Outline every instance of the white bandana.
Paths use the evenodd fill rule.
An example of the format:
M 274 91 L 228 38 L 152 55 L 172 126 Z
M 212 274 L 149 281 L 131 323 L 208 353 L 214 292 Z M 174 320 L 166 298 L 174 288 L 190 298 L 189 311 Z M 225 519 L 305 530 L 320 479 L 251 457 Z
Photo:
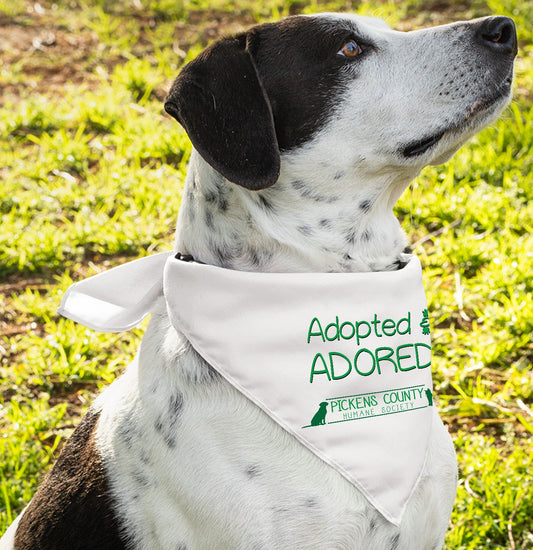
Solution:
M 242 272 L 174 259 L 171 253 L 163 253 L 132 262 L 73 285 L 64 296 L 59 313 L 96 330 L 118 332 L 135 326 L 150 310 L 156 297 L 163 291 L 172 325 L 186 336 L 198 353 L 235 387 L 314 453 L 359 488 L 387 519 L 397 526 L 423 469 L 433 418 L 430 330 L 419 260 L 412 255 L 404 269 L 392 272 L 356 273 L 258 273 Z

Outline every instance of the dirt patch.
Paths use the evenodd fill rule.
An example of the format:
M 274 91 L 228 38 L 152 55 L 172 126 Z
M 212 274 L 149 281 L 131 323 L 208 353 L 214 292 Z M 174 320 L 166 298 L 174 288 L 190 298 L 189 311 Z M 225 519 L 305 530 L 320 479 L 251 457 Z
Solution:
M 125 54 L 141 57 L 149 57 L 154 48 L 152 41 L 159 22 L 153 17 L 143 17 L 141 13 L 131 15 L 136 24 L 137 31 L 133 37 L 130 51 L 118 52 L 95 32 L 86 28 L 68 28 L 50 13 L 43 10 L 39 14 L 31 10 L 23 16 L 11 18 L 0 15 L 0 56 L 5 66 L 9 66 L 15 77 L 3 83 L 0 89 L 0 95 L 20 96 L 29 93 L 60 93 L 64 85 L 85 85 L 90 89 L 97 80 L 94 73 L 97 67 L 103 67 L 110 73 L 119 64 L 127 61 Z M 188 12 L 186 21 L 175 21 L 172 37 L 167 46 L 175 52 L 178 63 L 184 59 L 190 46 L 198 44 L 205 45 L 222 35 L 237 33 L 256 22 L 251 14 L 220 12 L 206 12 Z M 75 21 L 75 12 L 71 16 Z
M 15 82 L 7 83 L 2 90 L 2 94 L 22 95 L 24 91 L 29 92 L 35 91 L 41 94 L 59 89 L 67 83 L 80 84 L 90 79 L 90 61 L 98 47 L 98 37 L 93 33 L 87 32 L 75 34 L 32 20 L 30 25 L 21 25 L 16 23 L 0 25 L 0 55 L 6 65 L 10 64 L 17 75 Z

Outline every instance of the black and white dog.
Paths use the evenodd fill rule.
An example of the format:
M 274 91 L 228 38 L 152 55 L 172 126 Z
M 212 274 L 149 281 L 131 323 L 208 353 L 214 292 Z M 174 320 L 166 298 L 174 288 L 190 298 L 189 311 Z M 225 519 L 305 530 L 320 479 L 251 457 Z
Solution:
M 406 240 L 392 209 L 397 199 L 425 165 L 445 162 L 470 137 L 495 119 L 509 102 L 517 43 L 513 21 L 504 17 L 491 17 L 405 33 L 392 31 L 382 22 L 358 16 L 327 14 L 291 17 L 217 42 L 184 68 L 173 85 L 164 108 L 185 127 L 194 146 L 179 217 L 175 249 L 200 261 L 236 270 L 279 272 L 384 271 L 401 267 Z M 424 472 L 399 528 L 386 521 L 350 483 L 299 443 L 215 372 L 171 326 L 162 301 L 156 308 L 135 361 L 89 410 L 34 498 L 0 542 L 1 550 L 143 549 L 148 550 L 250 550 L 289 549 L 436 550 L 442 547 L 456 491 L 456 459 L 449 439 L 437 434 L 432 438 Z M 239 424 L 232 420 L 238 410 Z

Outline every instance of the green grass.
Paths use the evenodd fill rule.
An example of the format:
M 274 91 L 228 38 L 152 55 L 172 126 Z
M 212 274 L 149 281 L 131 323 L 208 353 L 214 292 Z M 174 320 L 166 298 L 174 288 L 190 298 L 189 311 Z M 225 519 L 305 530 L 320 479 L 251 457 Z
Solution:
M 494 126 L 479 134 L 445 166 L 427 168 L 400 201 L 396 210 L 422 262 L 433 327 L 435 379 L 441 412 L 453 435 L 460 463 L 460 484 L 446 548 L 460 550 L 533 548 L 533 485 L 531 481 L 533 422 L 533 153 L 533 4 L 519 0 L 453 0 L 431 3 L 415 0 L 375 2 L 275 0 L 264 2 L 215 0 L 67 0 L 32 2 L 0 0 L 0 253 L 0 533 L 28 501 L 65 440 L 97 392 L 122 371 L 135 352 L 143 328 L 122 335 L 98 334 L 58 317 L 55 312 L 63 292 L 74 281 L 125 260 L 170 248 L 190 146 L 180 126 L 162 114 L 162 98 L 180 66 L 216 36 L 288 14 L 329 10 L 350 10 L 382 17 L 404 29 L 497 13 L 513 15 L 519 29 L 520 43 L 514 103 Z

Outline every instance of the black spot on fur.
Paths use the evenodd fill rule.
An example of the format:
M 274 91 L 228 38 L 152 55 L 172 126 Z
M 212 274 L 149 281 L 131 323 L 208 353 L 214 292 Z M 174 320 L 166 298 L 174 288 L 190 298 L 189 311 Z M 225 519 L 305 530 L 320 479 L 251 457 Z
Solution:
M 271 202 L 262 194 L 258 194 L 259 203 L 264 210 L 270 212 L 274 212 L 276 209 L 272 202 Z
M 372 201 L 368 199 L 361 201 L 361 202 L 359 205 L 360 210 L 365 213 L 369 212 L 372 207 Z
M 167 423 L 165 423 L 160 417 L 154 424 L 155 430 L 162 436 L 164 441 L 168 448 L 173 449 L 175 448 L 177 443 L 176 440 L 175 435 L 171 429 L 171 426 Z
M 209 229 L 214 230 L 214 226 L 213 217 L 212 213 L 208 210 L 206 208 L 205 213 L 205 224 Z
M 261 469 L 258 465 L 254 464 L 252 464 L 247 467 L 245 471 L 247 477 L 250 479 L 254 478 L 261 474 Z
M 215 245 L 212 248 L 214 254 L 218 265 L 225 268 L 232 268 L 232 263 L 236 255 L 236 250 L 231 248 L 228 246 L 219 246 Z
M 204 195 L 205 202 L 215 206 L 220 212 L 226 212 L 229 206 L 229 202 L 228 198 L 230 193 L 230 189 L 224 185 L 223 179 L 219 177 L 218 181 L 215 181 L 216 186 L 216 190 L 209 189 Z
M 220 247 L 216 246 L 213 250 L 218 265 L 221 266 L 225 267 L 226 260 L 225 251 Z
M 20 520 L 15 537 L 14 550 L 85 550 L 92 548 L 103 550 L 125 550 L 126 546 L 114 511 L 105 470 L 96 449 L 93 434 L 100 414 L 89 411 L 66 444 L 57 462 L 49 473 Z
M 356 235 L 355 229 L 351 229 L 350 231 L 346 233 L 344 237 L 346 242 L 349 244 L 353 244 L 355 243 Z
M 141 449 L 139 456 L 140 461 L 146 466 L 152 466 L 152 462 L 150 457 L 147 455 L 145 451 Z
M 390 543 L 389 550 L 397 550 L 399 546 L 400 535 L 398 534 L 397 534 L 391 538 Z
M 149 479 L 148 478 L 142 471 L 138 470 L 137 470 L 133 472 L 132 477 L 138 486 L 142 487 L 146 487 L 150 485 Z
M 248 252 L 248 257 L 251 264 L 251 265 L 255 267 L 259 267 L 261 263 L 260 255 L 258 253 L 255 249 L 251 248 Z
M 169 405 L 169 411 L 172 416 L 177 419 L 177 418 L 181 413 L 183 408 L 184 402 L 183 394 L 177 391 L 170 396 Z
M 220 195 L 218 203 L 218 207 L 220 212 L 225 212 L 228 210 L 229 206 L 228 194 L 230 194 L 226 191 Z
M 176 448 L 176 427 L 184 405 L 183 395 L 177 391 L 170 396 L 168 410 L 167 414 L 161 414 L 154 423 L 154 427 L 157 432 L 161 434 L 166 445 L 170 448 Z
M 321 219 L 319 222 L 319 226 L 322 228 L 326 229 L 330 229 L 332 226 L 333 225 L 331 220 L 329 219 Z
M 297 190 L 300 191 L 302 191 L 306 189 L 306 185 L 303 181 L 299 180 L 295 180 L 291 182 L 292 187 Z
M 319 503 L 319 501 L 317 497 L 310 497 L 306 499 L 305 498 L 304 505 L 305 507 L 310 508 L 314 508 L 318 507 Z
M 128 449 L 132 449 L 133 447 L 136 436 L 134 427 L 128 422 L 122 422 L 117 429 L 117 435 Z
M 217 200 L 217 195 L 214 191 L 210 190 L 204 194 L 204 200 L 208 203 L 214 204 Z
M 298 226 L 297 229 L 300 233 L 306 236 L 308 236 L 312 235 L 313 231 L 312 227 L 308 225 L 300 225 L 302 226 Z
M 297 191 L 301 197 L 312 200 L 316 202 L 322 202 L 330 204 L 339 200 L 339 196 L 328 196 L 321 194 L 308 186 L 306 183 L 300 180 L 295 180 L 291 182 L 292 187 Z
M 362 240 L 367 241 L 367 242 L 371 239 L 373 234 L 372 231 L 367 229 L 368 230 L 364 230 L 361 236 Z
M 333 179 L 337 181 L 345 176 L 345 172 L 343 171 L 339 171 L 337 172 L 336 172 Z

